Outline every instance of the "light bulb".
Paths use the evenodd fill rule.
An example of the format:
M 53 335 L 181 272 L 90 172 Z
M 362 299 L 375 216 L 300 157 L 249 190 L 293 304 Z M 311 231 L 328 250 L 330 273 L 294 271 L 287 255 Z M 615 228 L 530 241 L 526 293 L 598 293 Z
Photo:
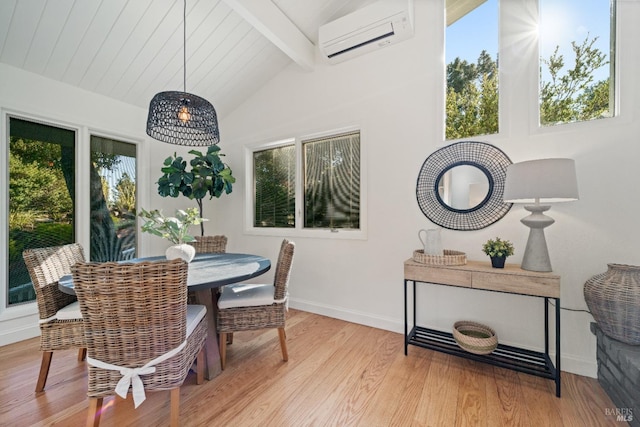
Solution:
M 191 114 L 190 114 L 188 109 L 187 106 L 182 106 L 178 114 L 178 118 L 184 123 L 188 122 L 191 118 Z

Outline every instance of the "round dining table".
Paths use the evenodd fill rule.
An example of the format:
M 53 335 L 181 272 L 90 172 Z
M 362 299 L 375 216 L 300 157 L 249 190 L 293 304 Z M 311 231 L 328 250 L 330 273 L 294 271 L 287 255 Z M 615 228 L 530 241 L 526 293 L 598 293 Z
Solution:
M 221 367 L 216 324 L 217 312 L 216 294 L 212 290 L 225 285 L 242 282 L 267 272 L 272 267 L 269 259 L 257 255 L 237 253 L 200 253 L 189 263 L 188 278 L 188 289 L 194 292 L 196 303 L 207 307 L 207 338 L 205 346 L 206 356 L 205 377 L 210 380 L 220 374 Z M 72 275 L 65 275 L 59 281 L 59 289 L 63 292 L 69 294 L 75 294 Z M 167 260 L 164 256 L 137 258 L 120 262 L 127 263 L 134 263 L 148 261 L 156 261 Z

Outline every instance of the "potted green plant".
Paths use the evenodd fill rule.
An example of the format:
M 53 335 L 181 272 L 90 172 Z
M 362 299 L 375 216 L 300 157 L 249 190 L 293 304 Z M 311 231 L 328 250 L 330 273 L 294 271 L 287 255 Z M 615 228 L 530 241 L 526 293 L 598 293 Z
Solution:
M 168 248 L 166 252 L 167 259 L 181 258 L 188 262 L 192 260 L 195 255 L 195 248 L 187 243 L 196 240 L 193 236 L 188 233 L 189 227 L 200 224 L 208 219 L 201 218 L 196 207 L 183 210 L 176 210 L 175 217 L 166 217 L 159 209 L 148 211 L 142 208 L 139 216 L 145 220 L 141 228 L 142 231 L 164 238 L 174 244 Z
M 196 149 L 188 152 L 195 157 L 188 162 L 192 169 L 187 171 L 187 161 L 175 153 L 172 157 L 166 158 L 161 169 L 163 174 L 157 182 L 159 195 L 163 197 L 177 197 L 181 195 L 196 200 L 201 218 L 203 215 L 203 208 L 202 199 L 209 194 L 209 200 L 214 197 L 219 198 L 223 193 L 228 194 L 232 192 L 232 185 L 237 180 L 233 177 L 231 168 L 220 159 L 224 154 L 220 153 L 220 148 L 216 145 L 211 145 L 204 154 Z M 201 235 L 204 235 L 204 227 L 201 222 Z
M 505 261 L 507 257 L 514 254 L 514 247 L 512 243 L 507 240 L 503 240 L 496 236 L 495 240 L 491 239 L 484 243 L 482 249 L 484 253 L 491 257 L 492 267 L 497 268 L 504 268 Z

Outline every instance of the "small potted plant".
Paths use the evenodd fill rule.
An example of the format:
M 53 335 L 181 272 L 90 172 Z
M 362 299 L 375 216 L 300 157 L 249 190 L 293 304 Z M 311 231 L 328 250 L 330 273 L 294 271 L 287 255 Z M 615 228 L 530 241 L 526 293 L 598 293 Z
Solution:
M 503 240 L 498 237 L 497 236 L 495 240 L 491 239 L 484 243 L 482 249 L 484 253 L 491 257 L 492 267 L 497 268 L 504 268 L 505 261 L 507 257 L 514 254 L 514 247 L 512 243 L 507 240 Z
M 185 210 L 176 210 L 175 217 L 165 217 L 160 210 L 156 210 L 146 211 L 143 207 L 138 215 L 146 221 L 141 228 L 142 231 L 164 238 L 170 241 L 174 245 L 167 249 L 166 254 L 167 259 L 181 258 L 188 262 L 192 260 L 195 255 L 195 248 L 187 243 L 196 240 L 193 236 L 188 233 L 189 227 L 193 225 L 198 225 L 207 219 L 201 218 L 197 208 L 189 208 Z

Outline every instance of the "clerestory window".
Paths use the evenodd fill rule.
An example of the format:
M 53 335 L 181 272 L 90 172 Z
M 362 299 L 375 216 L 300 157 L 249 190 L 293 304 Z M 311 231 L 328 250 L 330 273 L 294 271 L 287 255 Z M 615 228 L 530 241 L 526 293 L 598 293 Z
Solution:
M 587 3 L 580 0 L 540 0 L 539 18 L 540 74 L 539 100 L 540 108 L 540 125 L 547 126 L 615 116 L 615 39 L 616 5 L 615 0 L 592 0 Z
M 517 3 L 503 1 L 502 5 L 510 7 L 512 13 L 520 6 L 522 19 L 516 22 L 520 27 L 517 37 L 513 33 L 514 22 L 508 22 L 512 31 L 502 33 L 503 24 L 500 20 L 501 0 L 446 0 L 446 40 L 445 49 L 446 79 L 445 140 L 451 140 L 499 133 L 500 116 L 509 121 L 511 111 L 501 111 L 500 102 L 499 74 L 520 73 L 515 80 L 523 81 L 523 73 L 534 72 L 528 64 L 537 63 L 537 113 L 539 126 L 544 127 L 616 116 L 615 60 L 616 54 L 616 0 L 592 0 L 586 3 L 582 0 L 527 0 Z M 523 46 L 522 37 L 531 38 L 531 49 L 512 49 L 514 45 Z M 501 63 L 528 65 L 519 69 L 500 69 Z M 533 106 L 535 101 L 522 99 L 522 103 Z M 539 12 L 527 15 L 530 10 Z M 532 81 L 531 93 L 535 94 Z M 508 46 L 501 50 L 498 46 Z
M 446 35 L 446 118 L 445 139 L 449 140 L 481 135 L 497 134 L 499 130 L 498 53 L 498 0 L 447 0 L 446 5 L 447 24 Z

